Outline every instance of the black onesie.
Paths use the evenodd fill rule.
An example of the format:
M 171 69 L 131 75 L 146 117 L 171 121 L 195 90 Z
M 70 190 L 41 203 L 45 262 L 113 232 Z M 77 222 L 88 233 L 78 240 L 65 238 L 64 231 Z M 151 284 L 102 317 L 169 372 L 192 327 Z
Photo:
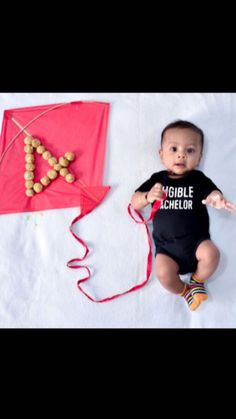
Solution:
M 204 240 L 210 239 L 209 228 L 209 218 L 207 208 L 201 201 L 207 197 L 213 190 L 219 190 L 217 186 L 207 177 L 202 172 L 197 170 L 193 170 L 183 177 L 178 179 L 173 179 L 169 177 L 167 171 L 162 171 L 155 173 L 135 191 L 147 192 L 157 183 L 161 183 L 167 195 L 167 197 L 153 219 L 153 237 L 156 248 L 156 254 L 166 254 L 176 261 L 179 266 L 179 273 L 184 274 L 195 271 L 197 266 L 196 251 L 200 243 Z

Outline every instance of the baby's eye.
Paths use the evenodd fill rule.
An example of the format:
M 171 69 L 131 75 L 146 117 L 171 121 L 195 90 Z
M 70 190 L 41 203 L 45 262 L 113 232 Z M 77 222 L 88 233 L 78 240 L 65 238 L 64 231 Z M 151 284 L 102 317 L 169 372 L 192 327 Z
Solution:
M 188 150 L 187 148 L 187 153 L 190 154 L 191 154 L 195 152 L 195 149 L 191 148 L 189 148 Z
M 177 147 L 173 146 L 171 147 L 170 148 L 171 153 L 172 152 L 176 152 L 177 151 Z

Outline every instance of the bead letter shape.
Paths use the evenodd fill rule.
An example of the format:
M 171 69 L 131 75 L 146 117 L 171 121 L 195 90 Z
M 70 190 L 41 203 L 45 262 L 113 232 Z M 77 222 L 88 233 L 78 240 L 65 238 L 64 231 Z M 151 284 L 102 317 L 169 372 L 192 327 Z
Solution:
M 43 145 L 39 140 L 31 136 L 27 136 L 24 140 L 25 162 L 25 168 L 26 170 L 24 174 L 25 186 L 25 193 L 27 197 L 33 197 L 35 193 L 39 193 L 60 175 L 65 178 L 65 182 L 71 183 L 75 181 L 75 178 L 73 174 L 69 172 L 68 167 L 70 163 L 74 160 L 75 156 L 74 152 L 66 152 L 63 156 L 58 159 L 53 156 Z M 35 151 L 43 157 L 48 163 L 52 168 L 48 171 L 46 175 L 41 178 L 39 182 L 34 182 L 35 158 L 34 153 Z

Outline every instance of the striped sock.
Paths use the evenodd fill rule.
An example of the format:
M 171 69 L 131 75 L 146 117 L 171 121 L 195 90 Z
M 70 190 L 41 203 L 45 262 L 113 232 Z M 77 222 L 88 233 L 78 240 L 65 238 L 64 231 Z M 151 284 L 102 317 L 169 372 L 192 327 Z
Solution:
M 196 310 L 200 303 L 197 302 L 199 301 L 195 301 L 192 294 L 190 286 L 187 284 L 185 284 L 184 288 L 181 294 L 178 295 L 183 296 L 187 303 L 190 310 L 192 311 Z
M 202 281 L 193 274 L 191 277 L 190 282 L 190 287 L 192 295 L 194 299 L 194 301 L 198 302 L 199 304 L 203 301 L 208 299 L 208 296 L 204 285 Z

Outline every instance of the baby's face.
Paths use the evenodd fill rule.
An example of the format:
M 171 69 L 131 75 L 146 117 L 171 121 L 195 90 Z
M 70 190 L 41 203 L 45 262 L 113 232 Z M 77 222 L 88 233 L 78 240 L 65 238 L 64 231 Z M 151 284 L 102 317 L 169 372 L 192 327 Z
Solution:
M 199 134 L 194 131 L 190 129 L 175 128 L 171 128 L 166 131 L 164 135 L 162 147 L 160 151 L 160 155 L 162 162 L 168 171 L 180 176 L 184 175 L 188 172 L 196 168 L 200 161 L 202 153 L 201 138 Z

